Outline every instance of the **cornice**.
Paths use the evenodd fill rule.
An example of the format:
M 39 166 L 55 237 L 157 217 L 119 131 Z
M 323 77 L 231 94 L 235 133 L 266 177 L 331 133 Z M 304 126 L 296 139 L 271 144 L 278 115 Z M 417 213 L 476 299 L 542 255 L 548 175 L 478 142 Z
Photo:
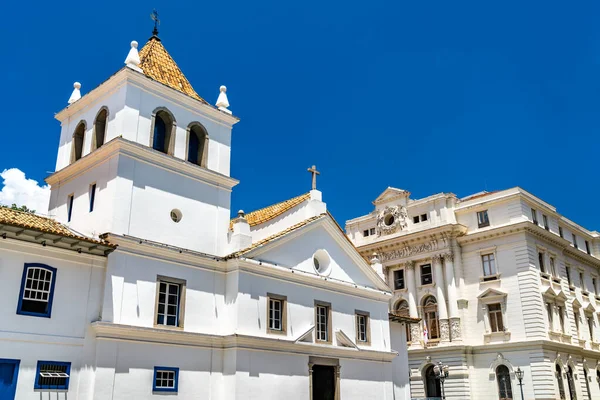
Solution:
M 60 186 L 81 175 L 90 169 L 118 155 L 123 155 L 164 169 L 188 177 L 204 182 L 213 186 L 230 190 L 240 182 L 235 179 L 203 167 L 198 166 L 177 158 L 160 152 L 138 143 L 130 141 L 121 137 L 116 137 L 98 149 L 86 155 L 79 160 L 56 172 L 46 178 L 45 181 L 53 187 Z
M 339 358 L 371 361 L 390 362 L 399 354 L 391 351 L 380 351 L 301 342 L 296 342 L 292 339 L 272 338 L 235 334 L 225 335 L 214 335 L 202 333 L 196 333 L 166 329 L 149 328 L 103 322 L 95 322 L 91 324 L 98 340 L 114 340 L 140 342 L 159 344 L 222 349 L 254 350 L 289 353 L 303 355 L 319 355 Z

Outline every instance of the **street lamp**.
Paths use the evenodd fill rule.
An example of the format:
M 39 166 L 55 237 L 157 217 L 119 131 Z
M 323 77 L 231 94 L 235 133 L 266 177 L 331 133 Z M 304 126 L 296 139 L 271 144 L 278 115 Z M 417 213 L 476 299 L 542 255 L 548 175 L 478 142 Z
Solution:
M 448 371 L 449 369 L 448 365 L 444 365 L 441 361 L 436 365 L 435 365 L 433 369 L 434 369 L 435 378 L 439 380 L 441 385 L 442 396 L 442 400 L 445 400 L 445 395 L 444 382 L 447 377 L 448 377 L 449 373 Z
M 523 386 L 522 382 L 524 375 L 524 371 L 521 370 L 519 366 L 515 372 L 515 375 L 519 382 L 520 389 L 521 393 L 521 396 L 522 400 L 524 400 L 523 390 Z

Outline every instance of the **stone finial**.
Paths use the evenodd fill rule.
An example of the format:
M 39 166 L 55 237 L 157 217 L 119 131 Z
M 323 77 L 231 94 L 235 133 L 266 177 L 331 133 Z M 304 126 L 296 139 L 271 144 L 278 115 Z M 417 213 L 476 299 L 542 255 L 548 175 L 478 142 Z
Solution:
M 238 218 L 241 219 L 245 219 L 245 212 L 243 210 L 239 210 L 238 213 Z
M 81 84 L 78 82 L 74 82 L 73 87 L 75 88 L 74 89 L 68 101 L 69 106 L 71 104 L 72 104 L 81 98 L 80 87 L 81 89 Z
M 228 108 L 230 104 L 229 105 L 228 99 L 226 93 L 227 89 L 226 86 L 222 85 L 221 87 L 220 85 L 220 93 L 217 100 L 216 105 L 218 109 L 229 114 L 233 114 L 232 113 Z
M 370 260 L 371 265 L 380 264 L 381 262 L 379 256 L 376 252 L 374 252 Z
M 131 48 L 129 52 L 125 61 L 126 66 L 134 70 L 139 72 L 143 72 L 139 66 L 141 62 L 139 56 L 138 50 L 137 49 L 138 45 L 138 41 L 133 41 L 130 43 L 131 47 Z

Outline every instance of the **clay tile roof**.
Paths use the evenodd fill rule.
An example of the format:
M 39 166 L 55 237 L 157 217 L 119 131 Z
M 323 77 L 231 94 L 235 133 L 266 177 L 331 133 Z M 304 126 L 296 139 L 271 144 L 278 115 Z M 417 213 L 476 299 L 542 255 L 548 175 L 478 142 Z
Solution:
M 198 100 L 206 104 L 209 104 L 197 94 L 185 76 L 179 68 L 174 60 L 167 51 L 157 36 L 152 36 L 149 40 L 139 52 L 139 56 L 141 62 L 139 66 L 147 77 Z
M 34 214 L 20 211 L 13 210 L 4 206 L 0 206 L 0 225 L 8 225 L 55 235 L 66 237 L 97 244 L 112 246 L 107 242 L 83 236 L 74 232 L 64 225 L 52 219 Z
M 277 233 L 259 241 L 244 249 L 235 253 L 233 253 L 225 258 L 233 258 L 238 257 L 255 249 L 282 237 L 290 233 L 315 221 L 323 218 L 327 216 L 327 214 L 322 214 L 307 219 L 289 227 Z
M 267 207 L 245 214 L 245 217 L 251 227 L 268 221 L 282 214 L 300 204 L 310 198 L 310 192 L 302 195 Z M 230 230 L 233 225 L 233 220 L 230 221 Z

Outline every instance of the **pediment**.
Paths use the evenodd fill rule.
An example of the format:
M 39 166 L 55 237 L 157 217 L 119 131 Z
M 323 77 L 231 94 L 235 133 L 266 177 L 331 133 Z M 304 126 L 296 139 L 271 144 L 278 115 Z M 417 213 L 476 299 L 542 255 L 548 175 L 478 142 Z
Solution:
M 478 296 L 478 299 L 482 300 L 487 299 L 494 299 L 504 297 L 508 296 L 507 295 L 507 293 L 496 289 L 490 288 L 488 288 Z
M 341 346 L 346 347 L 353 348 L 357 350 L 359 349 L 357 345 L 341 330 L 339 330 L 335 332 L 336 336 L 336 343 Z
M 314 332 L 315 326 L 313 325 L 307 330 L 298 337 L 295 341 L 295 343 L 301 343 L 299 342 L 310 343 L 314 343 Z
M 400 199 L 404 199 L 406 200 L 401 204 L 405 206 L 411 193 L 405 190 L 392 187 L 389 187 L 381 193 L 373 202 L 375 206 Z

